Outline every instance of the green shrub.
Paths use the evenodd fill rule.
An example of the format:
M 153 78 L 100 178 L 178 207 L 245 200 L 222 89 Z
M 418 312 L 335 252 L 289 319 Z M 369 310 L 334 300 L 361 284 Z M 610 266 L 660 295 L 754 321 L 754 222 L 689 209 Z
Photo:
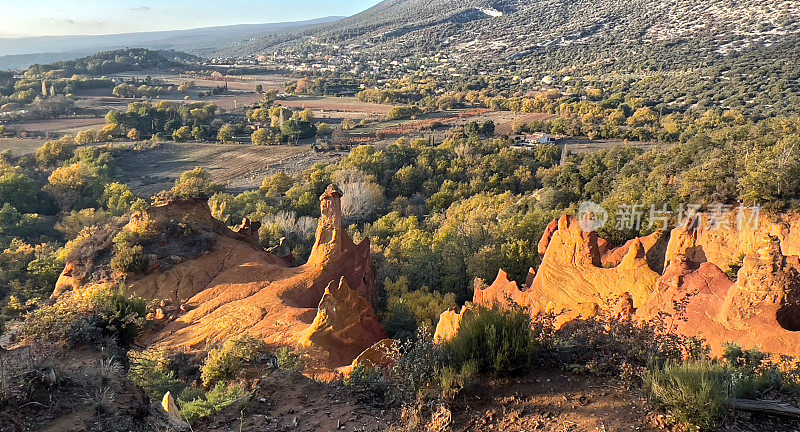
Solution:
M 192 426 L 197 420 L 213 415 L 216 412 L 212 404 L 202 397 L 183 403 L 180 407 L 181 413 L 184 420 Z
M 136 385 L 142 388 L 149 397 L 153 400 L 160 401 L 167 391 L 177 395 L 181 394 L 186 386 L 183 382 L 176 378 L 174 372 L 169 369 L 169 360 L 163 351 L 153 350 L 147 350 L 139 352 L 130 352 L 129 357 L 131 365 L 128 374 L 128 378 Z
M 737 343 L 726 343 L 724 346 L 724 351 L 723 356 L 730 366 L 738 368 L 744 368 L 755 371 L 762 363 L 766 356 L 767 355 L 756 349 L 747 350 L 742 348 Z
M 471 383 L 478 371 L 478 365 L 475 360 L 466 362 L 462 365 L 460 371 L 451 366 L 447 366 L 442 369 L 440 373 L 440 383 L 442 391 L 442 396 L 447 399 L 453 399 L 457 394 L 461 390 L 468 387 Z
M 461 325 L 458 334 L 446 345 L 454 366 L 460 369 L 470 362 L 475 362 L 480 371 L 492 373 L 496 375 L 510 375 L 525 370 L 531 365 L 538 350 L 535 336 L 531 328 L 531 321 L 529 315 L 522 310 L 504 311 L 497 309 L 480 309 L 475 313 L 467 316 Z
M 294 351 L 289 347 L 282 347 L 276 351 L 275 355 L 276 355 L 278 366 L 282 369 L 293 371 L 299 371 L 303 370 L 305 366 L 305 362 L 302 356 L 302 354 Z
M 208 354 L 201 369 L 201 378 L 204 386 L 208 387 L 213 384 L 223 379 L 231 378 L 245 366 L 249 362 L 253 361 L 266 352 L 267 346 L 263 341 L 254 338 L 248 335 L 242 335 L 225 342 L 222 347 L 212 349 Z
M 738 273 L 742 266 L 745 255 L 743 254 L 739 256 L 737 260 L 729 265 L 728 269 L 725 273 L 731 280 L 736 281 L 738 277 Z
M 220 382 L 218 383 L 208 392 L 204 396 L 198 397 L 190 401 L 181 403 L 179 407 L 181 411 L 183 418 L 191 425 L 200 419 L 215 414 L 232 405 L 238 402 L 243 402 L 248 396 L 247 392 L 241 387 L 237 385 L 226 385 Z
M 176 400 L 180 407 L 185 403 L 190 402 L 196 399 L 205 397 L 205 393 L 200 389 L 196 387 L 190 386 L 184 389 L 178 396 Z
M 573 321 L 555 331 L 552 317 L 537 317 L 534 328 L 544 354 L 552 353 L 556 360 L 570 369 L 588 371 L 596 374 L 638 379 L 638 375 L 651 363 L 662 364 L 668 360 L 679 361 L 686 359 L 701 360 L 706 358 L 711 348 L 701 340 L 696 338 L 689 338 L 666 331 L 663 327 L 629 321 L 620 321 L 611 317 L 600 316 L 590 319 Z
M 173 198 L 184 199 L 207 198 L 224 189 L 221 184 L 214 183 L 210 175 L 200 167 L 196 167 L 195 169 L 184 172 L 176 181 L 174 186 L 167 194 Z
M 44 342 L 56 342 L 96 344 L 104 338 L 110 338 L 120 345 L 128 345 L 133 341 L 146 321 L 146 303 L 143 299 L 127 294 L 124 287 L 115 288 L 107 285 L 94 285 L 65 293 L 53 305 L 46 305 L 26 315 L 23 325 L 23 335 L 28 339 Z
M 433 343 L 432 336 L 424 325 L 417 333 L 417 337 L 400 343 L 396 362 L 390 373 L 391 380 L 395 383 L 399 400 L 406 403 L 411 402 L 417 398 L 420 393 L 429 393 L 438 392 L 438 386 L 440 379 L 440 375 L 445 363 L 445 355 L 441 348 Z
M 719 425 L 731 396 L 730 384 L 731 380 L 731 370 L 721 365 L 708 362 L 687 362 L 681 363 L 669 362 L 662 368 L 651 368 L 644 377 L 645 387 L 652 400 L 670 411 L 678 422 L 688 428 L 698 428 L 702 430 L 715 430 Z
M 369 367 L 363 364 L 358 364 L 349 375 L 342 380 L 342 385 L 356 392 L 367 396 L 368 400 L 375 401 L 377 400 L 386 402 L 393 401 L 392 396 L 392 392 L 393 388 L 386 378 L 385 374 L 379 368 Z
M 385 288 L 388 295 L 387 302 L 387 310 L 382 323 L 390 337 L 397 339 L 407 339 L 415 337 L 418 326 L 425 325 L 430 328 L 435 326 L 441 313 L 456 306 L 456 296 L 452 293 L 443 294 L 437 291 L 431 291 L 426 285 L 417 290 L 409 290 L 409 281 L 407 277 L 401 275 L 395 283 L 388 277 L 385 281 Z
M 414 105 L 408 106 L 400 106 L 392 108 L 387 114 L 387 120 L 394 120 L 407 119 L 422 113 L 422 111 L 419 107 Z
M 114 237 L 113 242 L 116 246 L 111 261 L 111 266 L 114 271 L 120 273 L 135 273 L 145 271 L 149 264 L 149 258 L 143 253 L 143 247 L 139 242 L 139 236 L 128 231 L 122 231 Z

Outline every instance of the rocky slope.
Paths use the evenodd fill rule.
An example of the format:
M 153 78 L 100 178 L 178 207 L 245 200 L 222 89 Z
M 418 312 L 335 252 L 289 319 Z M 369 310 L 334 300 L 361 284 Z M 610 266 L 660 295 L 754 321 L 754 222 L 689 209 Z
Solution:
M 502 270 L 491 286 L 475 288 L 474 303 L 486 307 L 520 305 L 535 313 L 554 313 L 558 325 L 577 319 L 590 318 L 600 314 L 662 323 L 671 331 L 682 335 L 707 339 L 715 353 L 720 353 L 725 342 L 736 342 L 745 348 L 758 348 L 778 354 L 800 355 L 800 264 L 799 249 L 800 219 L 795 215 L 774 216 L 760 215 L 757 223 L 738 230 L 735 215 L 713 228 L 708 216 L 680 226 L 670 232 L 633 240 L 618 249 L 603 250 L 606 243 L 595 234 L 582 232 L 577 220 L 566 214 L 549 226 L 540 244 L 542 263 L 531 282 L 521 289 Z M 446 338 L 458 324 L 460 315 L 448 310 L 441 318 L 442 338 Z M 723 269 L 736 274 L 732 281 Z
M 312 253 L 306 264 L 294 268 L 284 259 L 263 251 L 256 241 L 257 225 L 246 221 L 236 233 L 213 218 L 205 201 L 171 202 L 133 214 L 124 226 L 112 227 L 82 243 L 71 256 L 53 294 L 55 298 L 68 289 L 81 289 L 89 284 L 125 282 L 135 294 L 161 304 L 155 316 L 158 321 L 157 329 L 144 337 L 141 343 L 166 349 L 196 351 L 222 342 L 233 336 L 245 333 L 277 346 L 304 346 L 318 361 L 308 362 L 329 369 L 349 365 L 359 353 L 385 337 L 372 306 L 378 295 L 375 283 L 375 271 L 371 264 L 368 240 L 356 245 L 342 227 L 341 193 L 332 186 L 321 196 L 321 216 Z M 148 270 L 140 274 L 121 274 L 112 270 L 109 263 L 114 252 L 113 238 L 121 232 L 145 233 L 144 249 L 149 261 Z
M 454 3 L 448 1 L 386 0 L 361 13 L 334 23 L 246 41 L 238 45 L 219 48 L 224 52 L 234 52 L 240 55 L 311 41 L 320 41 L 369 53 L 419 52 L 429 56 L 432 51 L 440 55 L 462 59 L 479 59 L 490 52 L 496 58 L 521 58 L 571 45 L 600 47 L 668 43 L 702 39 L 709 53 L 723 54 L 771 44 L 800 30 L 797 19 L 800 9 L 795 3 L 778 0 L 761 0 L 750 2 L 699 0 L 642 0 L 581 2 L 569 0 L 473 0 Z

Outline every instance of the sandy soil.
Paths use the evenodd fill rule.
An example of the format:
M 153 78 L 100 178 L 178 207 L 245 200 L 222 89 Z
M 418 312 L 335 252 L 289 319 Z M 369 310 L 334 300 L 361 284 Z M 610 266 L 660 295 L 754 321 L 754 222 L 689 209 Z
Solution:
M 554 371 L 537 371 L 526 377 L 516 380 L 497 380 L 462 394 L 453 408 L 454 430 L 473 431 L 532 431 L 536 430 L 557 431 L 657 431 L 644 414 L 650 409 L 646 401 L 638 390 L 630 389 L 622 382 L 590 375 L 583 375 Z

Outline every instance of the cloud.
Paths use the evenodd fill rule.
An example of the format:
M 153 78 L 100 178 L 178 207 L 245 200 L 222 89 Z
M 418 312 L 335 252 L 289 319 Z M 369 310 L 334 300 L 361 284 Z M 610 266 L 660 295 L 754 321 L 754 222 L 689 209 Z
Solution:
M 131 11 L 134 12 L 138 12 L 145 13 L 143 12 L 148 12 L 152 9 L 150 7 L 145 5 L 140 5 L 142 6 L 132 6 L 128 9 Z

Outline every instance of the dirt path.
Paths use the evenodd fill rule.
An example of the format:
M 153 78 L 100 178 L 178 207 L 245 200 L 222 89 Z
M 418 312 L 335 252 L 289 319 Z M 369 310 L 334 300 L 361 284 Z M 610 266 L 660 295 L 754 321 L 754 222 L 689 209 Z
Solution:
M 523 378 L 512 380 L 498 380 L 461 394 L 453 408 L 453 431 L 502 431 L 507 432 L 540 430 L 569 432 L 576 431 L 658 431 L 649 423 L 645 415 L 648 411 L 647 403 L 638 390 L 629 390 L 623 382 L 589 375 L 568 374 L 558 371 L 539 371 Z
M 370 405 L 359 400 L 344 388 L 315 381 L 298 373 L 279 370 L 275 370 L 266 374 L 259 382 L 249 402 L 241 411 L 234 409 L 227 410 L 214 417 L 201 422 L 192 428 L 196 432 L 259 431 L 291 431 L 306 432 L 327 431 L 368 432 L 386 431 L 396 419 L 396 413 Z

